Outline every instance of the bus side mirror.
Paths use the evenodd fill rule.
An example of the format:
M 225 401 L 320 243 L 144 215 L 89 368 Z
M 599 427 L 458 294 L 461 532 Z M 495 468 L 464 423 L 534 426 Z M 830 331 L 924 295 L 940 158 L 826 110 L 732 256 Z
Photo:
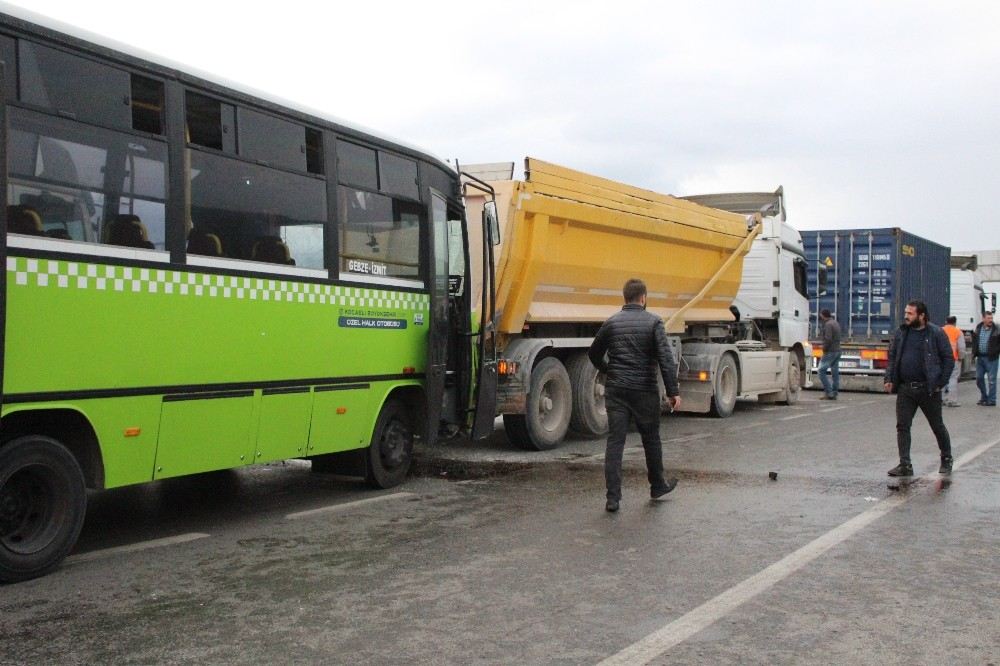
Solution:
M 490 201 L 485 204 L 483 211 L 483 219 L 489 234 L 491 244 L 495 246 L 500 244 L 500 233 L 496 202 Z

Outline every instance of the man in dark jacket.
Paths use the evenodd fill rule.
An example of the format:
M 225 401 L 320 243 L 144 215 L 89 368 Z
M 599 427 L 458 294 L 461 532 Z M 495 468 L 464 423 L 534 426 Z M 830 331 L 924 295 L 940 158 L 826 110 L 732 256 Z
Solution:
M 642 439 L 652 500 L 659 499 L 674 489 L 677 479 L 664 479 L 659 425 L 661 412 L 657 373 L 661 375 L 672 409 L 680 405 L 676 363 L 669 347 L 661 317 L 645 311 L 647 291 L 646 285 L 639 279 L 629 279 L 623 287 L 624 307 L 601 326 L 589 350 L 589 358 L 596 368 L 605 374 L 605 401 L 608 417 L 609 431 L 605 460 L 605 471 L 607 490 L 607 512 L 618 511 L 621 498 L 622 457 L 630 416 L 634 418 Z
M 896 392 L 897 441 L 900 464 L 887 472 L 891 476 L 913 476 L 913 470 L 910 458 L 911 435 L 909 429 L 918 406 L 925 415 L 937 440 L 941 458 L 939 473 L 948 474 L 952 469 L 950 437 L 942 419 L 942 390 L 947 385 L 955 363 L 950 341 L 941 328 L 929 322 L 926 305 L 920 301 L 912 301 L 905 307 L 904 324 L 896 333 L 889 350 L 889 357 L 884 379 L 886 393 Z
M 833 318 L 830 310 L 825 308 L 820 311 L 819 316 L 822 325 L 821 332 L 822 356 L 817 371 L 824 389 L 824 395 L 819 399 L 837 400 L 839 389 L 839 360 L 841 356 L 841 348 L 840 344 L 841 330 L 838 322 Z M 831 374 L 830 378 L 826 377 L 828 369 Z
M 1000 359 L 1000 331 L 993 321 L 993 313 L 988 312 L 983 315 L 983 321 L 977 325 L 972 339 L 974 355 L 976 362 L 977 385 L 981 393 L 981 398 L 977 405 L 996 406 L 996 389 L 998 366 L 998 359 Z

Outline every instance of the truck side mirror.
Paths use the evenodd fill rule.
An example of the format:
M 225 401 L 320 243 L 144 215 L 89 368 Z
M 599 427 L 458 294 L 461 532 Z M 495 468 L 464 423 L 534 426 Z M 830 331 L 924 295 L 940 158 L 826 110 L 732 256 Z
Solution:
M 495 246 L 500 244 L 500 233 L 496 202 L 490 201 L 485 204 L 483 211 L 483 218 L 490 237 L 490 242 Z
M 827 267 L 820 263 L 817 268 L 816 278 L 817 280 L 816 289 L 816 293 L 810 296 L 814 298 L 823 296 L 827 294 L 827 286 L 828 274 Z

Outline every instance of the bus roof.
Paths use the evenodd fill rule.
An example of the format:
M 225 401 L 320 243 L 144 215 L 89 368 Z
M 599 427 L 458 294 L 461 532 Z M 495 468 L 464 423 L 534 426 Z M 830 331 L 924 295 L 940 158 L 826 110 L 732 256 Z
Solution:
M 435 161 L 453 173 L 458 173 L 453 165 L 425 149 L 359 124 L 348 121 L 325 112 L 254 88 L 248 85 L 217 76 L 199 69 L 144 50 L 129 44 L 72 25 L 59 20 L 0 0 L 0 13 L 21 21 L 120 53 L 135 59 L 149 63 L 182 75 L 193 77 L 223 88 L 313 117 L 400 147 Z

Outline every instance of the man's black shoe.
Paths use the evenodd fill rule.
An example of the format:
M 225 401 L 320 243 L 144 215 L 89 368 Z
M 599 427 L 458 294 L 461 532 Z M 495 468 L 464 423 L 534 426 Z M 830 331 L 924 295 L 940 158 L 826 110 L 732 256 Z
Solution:
M 617 512 L 619 509 L 619 501 L 612 499 L 608 499 L 606 503 L 606 512 Z
M 913 476 L 913 469 L 911 464 L 904 464 L 902 463 L 888 471 L 888 475 L 894 477 Z
M 837 400 L 837 396 L 835 395 L 824 395 L 819 398 L 821 400 Z
M 987 405 L 987 401 L 983 400 L 979 400 L 976 404 L 980 406 L 984 406 Z
M 941 463 L 939 469 L 939 474 L 949 474 L 952 472 L 953 460 L 951 457 L 946 457 L 941 459 Z
M 674 477 L 666 480 L 664 487 L 659 489 L 651 489 L 650 495 L 652 500 L 656 500 L 661 498 L 676 488 L 678 481 Z

